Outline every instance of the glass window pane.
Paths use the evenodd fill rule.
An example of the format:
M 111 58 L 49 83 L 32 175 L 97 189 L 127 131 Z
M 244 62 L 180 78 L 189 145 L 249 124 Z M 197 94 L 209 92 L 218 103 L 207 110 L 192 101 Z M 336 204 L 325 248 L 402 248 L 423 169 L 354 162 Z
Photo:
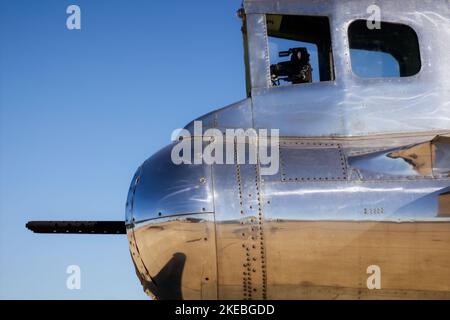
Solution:
M 270 14 L 266 17 L 269 42 L 272 86 L 278 86 L 305 83 L 334 80 L 334 69 L 331 42 L 330 27 L 328 18 L 321 16 L 309 16 L 275 15 Z
M 407 25 L 383 22 L 381 22 L 379 29 L 372 29 L 368 27 L 366 20 L 355 20 L 349 27 L 348 32 L 352 69 L 355 74 L 361 77 L 371 78 L 396 77 L 407 77 L 417 74 L 421 68 L 421 63 L 418 39 L 414 30 Z
M 400 72 L 399 65 L 396 59 L 390 54 L 378 51 L 373 51 L 357 49 L 351 49 L 350 51 L 352 63 L 353 72 L 361 77 L 369 78 L 392 77 L 400 77 Z

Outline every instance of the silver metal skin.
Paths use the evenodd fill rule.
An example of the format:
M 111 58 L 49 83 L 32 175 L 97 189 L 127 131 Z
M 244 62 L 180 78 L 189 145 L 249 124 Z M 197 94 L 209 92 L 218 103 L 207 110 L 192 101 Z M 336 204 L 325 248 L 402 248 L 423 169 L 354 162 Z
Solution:
M 132 181 L 127 201 L 126 220 L 130 249 L 138 276 L 148 294 L 157 299 L 326 299 L 429 298 L 450 299 L 450 55 L 450 6 L 447 0 L 376 1 L 381 8 L 383 21 L 406 24 L 415 30 L 419 40 L 422 68 L 416 76 L 401 78 L 363 79 L 352 74 L 347 29 L 351 21 L 367 18 L 366 8 L 374 1 L 358 0 L 302 0 L 290 1 L 246 0 L 243 5 L 248 53 L 249 98 L 201 117 L 203 128 L 280 129 L 280 169 L 276 175 L 261 175 L 259 164 L 174 165 L 170 157 L 173 144 L 159 151 L 140 167 Z M 313 15 L 328 16 L 330 20 L 335 72 L 335 81 L 271 87 L 265 14 Z M 381 288 L 372 290 L 367 287 L 368 266 L 379 265 L 381 272 Z M 193 122 L 185 127 L 193 133 Z

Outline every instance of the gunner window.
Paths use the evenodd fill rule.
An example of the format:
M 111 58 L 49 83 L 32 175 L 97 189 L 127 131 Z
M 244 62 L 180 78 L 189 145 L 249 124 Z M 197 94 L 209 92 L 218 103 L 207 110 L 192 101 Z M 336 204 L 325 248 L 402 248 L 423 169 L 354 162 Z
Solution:
M 417 35 L 413 29 L 406 25 L 393 23 L 381 22 L 379 29 L 373 28 L 368 28 L 367 20 L 357 20 L 352 22 L 348 29 L 348 34 L 352 69 L 355 74 L 361 77 L 368 78 L 401 77 L 413 76 L 419 72 L 421 67 L 421 62 Z
M 269 41 L 271 82 L 273 86 L 278 86 L 303 83 L 307 83 L 334 80 L 334 72 L 329 21 L 327 17 L 315 16 L 306 16 L 276 15 L 268 14 L 266 18 Z

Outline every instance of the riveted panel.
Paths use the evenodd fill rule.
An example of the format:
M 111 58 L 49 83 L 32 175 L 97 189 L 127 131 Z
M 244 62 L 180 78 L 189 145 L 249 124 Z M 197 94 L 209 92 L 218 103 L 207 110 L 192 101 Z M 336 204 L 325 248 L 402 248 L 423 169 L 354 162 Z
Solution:
M 264 216 L 261 204 L 262 199 L 260 188 L 259 170 L 257 164 L 237 164 L 237 156 L 235 152 L 235 164 L 227 165 L 215 165 L 213 169 L 214 174 L 215 206 L 218 263 L 219 299 L 235 299 L 239 297 L 246 299 L 265 299 L 267 295 L 266 280 L 266 275 L 264 225 Z M 237 142 L 226 142 L 233 145 L 237 151 Z
M 347 169 L 344 155 L 341 148 L 340 144 L 328 142 L 306 142 L 295 140 L 281 141 L 280 146 L 280 164 L 281 178 L 283 182 L 304 181 L 310 181 L 345 180 L 347 177 Z
M 129 243 L 129 248 L 133 263 L 135 267 L 136 273 L 143 287 L 144 292 L 151 297 L 155 299 L 155 295 L 153 292 L 155 287 L 152 279 L 141 258 L 141 256 L 137 246 L 133 230 L 131 225 L 127 229 L 127 236 Z

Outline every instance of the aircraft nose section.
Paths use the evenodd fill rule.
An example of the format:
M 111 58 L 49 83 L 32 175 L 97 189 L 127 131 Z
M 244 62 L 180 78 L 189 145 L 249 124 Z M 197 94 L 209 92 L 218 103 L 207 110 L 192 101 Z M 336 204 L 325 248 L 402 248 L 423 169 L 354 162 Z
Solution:
M 133 202 L 132 217 L 136 223 L 152 219 L 177 215 L 193 213 L 213 212 L 211 170 L 210 166 L 202 164 L 197 165 L 191 164 L 174 164 L 171 158 L 171 152 L 174 144 L 171 144 L 161 150 L 144 162 L 141 167 L 135 181 L 135 186 Z
M 130 242 L 130 250 L 140 279 L 144 287 L 153 296 L 160 299 L 199 299 L 208 295 L 211 299 L 216 298 L 216 261 L 211 166 L 204 164 L 175 164 L 171 158 L 173 143 L 161 150 L 144 162 L 133 177 L 128 196 L 126 210 L 127 231 Z

